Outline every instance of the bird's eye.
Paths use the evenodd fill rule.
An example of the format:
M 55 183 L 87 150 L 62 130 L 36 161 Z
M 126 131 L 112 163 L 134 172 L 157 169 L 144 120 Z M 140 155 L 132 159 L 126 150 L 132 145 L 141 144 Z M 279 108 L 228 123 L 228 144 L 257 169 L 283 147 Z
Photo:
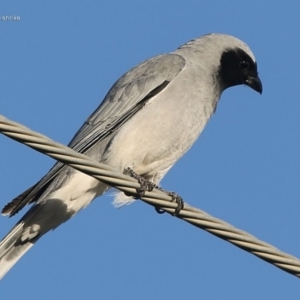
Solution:
M 247 61 L 244 61 L 240 62 L 240 69 L 244 71 L 248 69 L 249 69 L 250 65 Z

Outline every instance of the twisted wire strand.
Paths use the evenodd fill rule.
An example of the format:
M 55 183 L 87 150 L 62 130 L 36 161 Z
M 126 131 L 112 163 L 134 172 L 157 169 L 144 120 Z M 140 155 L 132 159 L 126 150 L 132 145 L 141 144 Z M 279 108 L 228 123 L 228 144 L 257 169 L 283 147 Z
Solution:
M 0 115 L 0 133 L 28 146 L 33 149 L 49 156 L 57 160 L 110 185 L 120 190 L 138 196 L 136 190 L 141 185 L 133 178 L 115 171 L 114 169 L 106 165 L 102 164 L 87 156 L 76 152 L 68 147 L 58 143 L 41 134 L 37 133 L 18 123 L 12 121 Z M 297 258 L 279 250 L 273 246 L 260 240 L 246 232 L 238 229 L 227 223 L 211 216 L 205 212 L 191 206 L 185 202 L 184 207 L 176 217 L 183 220 L 216 236 L 227 241 L 236 246 L 262 259 L 295 276 L 300 277 L 300 260 Z M 145 193 L 141 200 L 148 204 L 161 209 L 173 215 L 177 204 L 173 202 L 170 196 L 155 188 L 153 191 Z

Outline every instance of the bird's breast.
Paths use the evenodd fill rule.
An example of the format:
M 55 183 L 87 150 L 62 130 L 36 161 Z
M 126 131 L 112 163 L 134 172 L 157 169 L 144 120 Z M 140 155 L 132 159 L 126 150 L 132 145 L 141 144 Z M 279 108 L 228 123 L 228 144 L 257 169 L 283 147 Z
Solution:
M 192 80 L 187 76 L 181 76 L 179 75 L 161 92 L 150 100 L 142 109 L 123 125 L 115 136 L 106 154 L 106 161 L 118 169 L 123 170 L 124 167 L 131 167 L 141 174 L 152 172 L 154 173 L 168 168 L 174 164 L 193 144 L 203 129 L 214 110 L 215 99 L 209 99 L 204 91 L 201 90 L 201 86 L 197 86 L 197 78 Z

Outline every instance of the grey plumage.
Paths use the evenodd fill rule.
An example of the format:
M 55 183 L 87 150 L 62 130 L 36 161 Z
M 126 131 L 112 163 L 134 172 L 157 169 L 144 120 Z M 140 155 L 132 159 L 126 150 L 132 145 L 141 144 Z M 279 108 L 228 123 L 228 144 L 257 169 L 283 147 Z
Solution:
M 73 149 L 111 166 L 122 173 L 125 167 L 131 167 L 135 172 L 157 184 L 180 157 L 192 146 L 216 108 L 220 96 L 226 88 L 240 84 L 245 84 L 262 93 L 262 86 L 258 76 L 255 57 L 247 45 L 235 37 L 219 34 L 211 34 L 191 41 L 169 54 L 160 55 L 144 62 L 123 75 L 112 87 L 100 105 L 75 135 L 69 145 Z M 56 163 L 52 169 L 36 184 L 5 206 L 2 213 L 11 216 L 28 204 L 33 203 L 32 207 L 0 243 L 0 279 L 41 236 L 63 223 L 107 190 L 109 186 L 60 163 Z M 115 199 L 116 206 L 128 203 L 134 200 L 120 192 Z

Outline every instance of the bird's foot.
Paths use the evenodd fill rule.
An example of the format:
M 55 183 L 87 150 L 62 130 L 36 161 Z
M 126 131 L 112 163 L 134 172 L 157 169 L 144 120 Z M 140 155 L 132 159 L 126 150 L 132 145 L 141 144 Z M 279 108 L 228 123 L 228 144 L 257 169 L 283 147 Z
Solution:
M 140 187 L 136 189 L 138 196 L 138 198 L 140 198 L 144 196 L 146 191 L 151 191 L 155 188 L 158 188 L 158 186 L 141 176 L 136 173 L 130 168 L 128 167 L 129 168 L 125 168 L 124 173 L 125 175 L 129 175 L 131 177 L 135 179 L 139 182 L 140 186 Z
M 178 216 L 180 212 L 184 207 L 184 202 L 181 196 L 180 196 L 174 192 L 168 192 L 168 193 L 172 198 L 172 203 L 174 200 L 177 204 L 177 206 L 175 210 L 173 215 L 176 216 Z
M 184 202 L 181 196 L 180 196 L 174 192 L 167 191 L 165 190 L 148 180 L 134 172 L 131 168 L 127 167 L 129 168 L 125 168 L 124 173 L 126 175 L 128 175 L 135 179 L 139 182 L 140 186 L 141 187 L 136 189 L 138 195 L 137 199 L 143 197 L 146 191 L 151 191 L 155 188 L 172 197 L 172 201 L 174 201 L 178 204 L 173 214 L 175 216 L 177 216 L 184 207 Z M 157 207 L 155 207 L 156 212 L 162 215 L 165 211 Z M 133 195 L 126 194 L 126 195 L 131 196 Z
M 180 196 L 174 192 L 167 191 L 161 188 L 157 188 L 161 191 L 172 197 L 172 202 L 174 202 L 174 200 L 177 204 L 177 206 L 173 214 L 173 216 L 178 216 L 180 212 L 184 207 L 184 202 L 181 196 Z M 155 209 L 157 213 L 162 214 L 165 212 L 165 211 L 157 207 Z

